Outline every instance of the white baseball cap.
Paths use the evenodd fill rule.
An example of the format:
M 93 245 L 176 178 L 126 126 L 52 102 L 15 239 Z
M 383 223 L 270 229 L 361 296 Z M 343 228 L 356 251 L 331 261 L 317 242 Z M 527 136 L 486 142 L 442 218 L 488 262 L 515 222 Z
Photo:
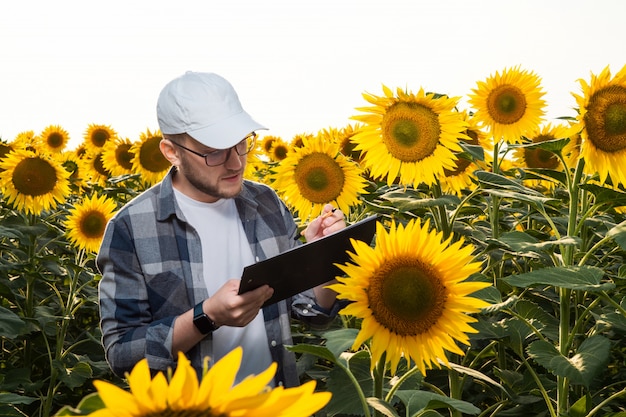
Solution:
M 160 93 L 157 103 L 157 116 L 160 129 L 163 134 L 177 134 L 186 133 L 202 144 L 215 149 L 226 149 L 234 146 L 253 131 L 266 128 L 253 120 L 249 114 L 245 112 L 233 87 L 227 80 L 216 74 L 189 71 L 169 82 Z

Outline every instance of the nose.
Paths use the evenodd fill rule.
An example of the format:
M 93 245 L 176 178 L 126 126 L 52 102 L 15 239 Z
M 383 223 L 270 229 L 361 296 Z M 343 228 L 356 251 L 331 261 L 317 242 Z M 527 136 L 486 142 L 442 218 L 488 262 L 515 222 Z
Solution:
M 241 168 L 243 164 L 241 157 L 235 150 L 234 152 L 234 148 L 229 148 L 228 151 L 226 160 L 224 164 L 226 168 L 233 170 L 236 170 Z

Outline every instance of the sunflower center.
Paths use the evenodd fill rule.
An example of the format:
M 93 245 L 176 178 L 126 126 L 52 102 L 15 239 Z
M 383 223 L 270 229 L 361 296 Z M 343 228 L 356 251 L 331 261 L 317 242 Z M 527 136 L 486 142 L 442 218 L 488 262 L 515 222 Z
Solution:
M 150 137 L 145 140 L 140 149 L 139 158 L 141 166 L 148 171 L 156 173 L 165 171 L 169 166 L 169 161 L 164 157 L 159 148 L 159 144 L 162 138 L 160 137 Z
M 133 153 L 129 152 L 132 146 L 131 144 L 123 143 L 118 146 L 115 151 L 115 158 L 118 164 L 122 167 L 127 170 L 132 170 L 132 161 Z
M 381 125 L 383 142 L 392 156 L 404 162 L 417 162 L 431 155 L 439 143 L 441 128 L 437 113 L 428 107 L 417 103 L 406 103 L 400 102 L 390 107 L 385 114 Z
M 538 149 L 524 149 L 524 158 L 528 168 L 547 169 L 555 169 L 559 168 L 560 164 L 559 160 L 554 153 L 546 150 L 537 148 Z M 550 135 L 541 134 L 532 139 L 534 143 L 539 143 L 555 139 L 554 136 Z
M 48 144 L 50 148 L 54 149 L 61 148 L 64 144 L 64 137 L 61 133 L 57 132 L 54 132 L 47 136 L 47 144 Z
M 105 129 L 102 129 L 98 128 L 93 131 L 91 135 L 91 140 L 93 144 L 97 147 L 102 147 L 108 140 L 111 136 L 109 132 Z
M 336 161 L 330 156 L 324 153 L 316 152 L 305 156 L 299 161 L 295 169 L 295 180 L 302 196 L 308 200 L 316 204 L 323 204 L 334 200 L 339 197 L 343 189 L 345 178 L 344 172 Z
M 38 157 L 26 158 L 18 163 L 13 172 L 12 181 L 15 188 L 21 194 L 34 197 L 44 195 L 53 191 L 57 181 L 57 174 L 55 168 L 47 161 Z
M 93 165 L 94 170 L 99 174 L 106 177 L 110 176 L 110 172 L 105 168 L 103 163 L 102 160 L 102 152 L 98 153 L 94 160 Z
M 446 177 L 452 177 L 464 172 L 471 163 L 472 162 L 468 159 L 464 158 L 456 158 L 454 161 L 457 167 L 452 170 L 450 169 L 444 168 L 444 173 Z
M 80 223 L 80 230 L 82 234 L 88 238 L 100 238 L 104 233 L 107 221 L 103 213 L 96 211 L 90 211 L 83 216 Z
M 285 159 L 285 156 L 286 158 L 288 152 L 288 148 L 283 145 L 273 146 L 273 153 L 275 160 L 279 161 Z
M 402 336 L 414 336 L 428 331 L 431 327 L 436 325 L 444 310 L 447 297 L 446 287 L 442 283 L 435 270 L 416 259 L 408 257 L 401 257 L 390 259 L 379 268 L 372 280 L 368 295 L 371 309 L 377 321 L 391 331 Z
M 585 124 L 589 139 L 597 148 L 605 152 L 611 153 L 620 151 L 626 148 L 626 87 L 620 86 L 609 86 L 596 92 L 590 99 L 585 117 Z
M 526 98 L 523 92 L 518 88 L 512 85 L 505 84 L 494 88 L 490 93 L 487 100 L 487 106 L 489 114 L 496 123 L 503 124 L 512 124 L 517 122 L 524 116 L 527 105 Z

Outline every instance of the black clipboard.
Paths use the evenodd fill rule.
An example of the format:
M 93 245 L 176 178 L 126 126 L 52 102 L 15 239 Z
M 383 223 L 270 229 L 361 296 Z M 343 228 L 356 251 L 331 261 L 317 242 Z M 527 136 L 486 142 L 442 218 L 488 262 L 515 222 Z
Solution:
M 355 252 L 350 239 L 360 240 L 370 244 L 375 234 L 378 215 L 373 215 L 315 241 L 298 246 L 273 257 L 245 267 L 242 275 L 239 292 L 241 294 L 267 284 L 275 290 L 273 296 L 265 302 L 264 306 L 272 304 L 334 279 L 343 273 L 334 263 L 344 264 L 350 260 L 347 251 Z

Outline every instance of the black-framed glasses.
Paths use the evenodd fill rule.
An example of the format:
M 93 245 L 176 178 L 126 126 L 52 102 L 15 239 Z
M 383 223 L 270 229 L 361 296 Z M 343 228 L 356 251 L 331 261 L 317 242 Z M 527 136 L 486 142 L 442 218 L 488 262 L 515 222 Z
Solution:
M 229 159 L 231 151 L 234 149 L 236 153 L 240 156 L 246 155 L 255 147 L 257 134 L 252 132 L 238 143 L 232 147 L 225 149 L 216 150 L 205 154 L 202 154 L 186 147 L 174 141 L 169 141 L 177 146 L 200 157 L 204 158 L 206 165 L 210 167 L 218 166 L 224 164 Z

